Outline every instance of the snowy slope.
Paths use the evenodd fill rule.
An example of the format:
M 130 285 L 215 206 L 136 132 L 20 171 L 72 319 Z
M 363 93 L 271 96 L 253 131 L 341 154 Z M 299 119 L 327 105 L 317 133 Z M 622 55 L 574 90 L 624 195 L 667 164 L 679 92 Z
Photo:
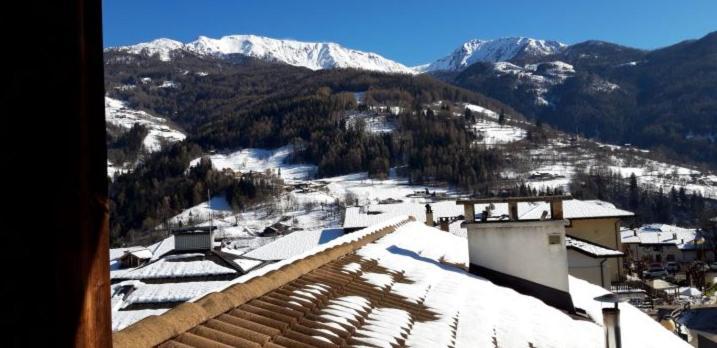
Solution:
M 119 100 L 105 97 L 105 107 L 106 121 L 111 124 L 129 130 L 133 125 L 138 124 L 145 126 L 149 132 L 143 142 L 145 149 L 150 152 L 159 151 L 163 142 L 175 142 L 184 140 L 186 136 L 179 130 L 170 125 L 164 118 L 151 115 L 144 111 L 129 108 L 125 103 Z
M 292 180 L 310 178 L 316 170 L 316 166 L 307 164 L 288 164 L 289 158 L 293 152 L 293 148 L 290 144 L 276 149 L 267 149 L 249 148 L 226 154 L 217 154 L 209 156 L 214 167 L 220 170 L 229 169 L 239 172 L 246 173 L 251 171 L 256 172 L 264 172 L 269 169 L 276 174 L 281 170 L 281 178 Z M 190 167 L 194 166 L 200 162 L 201 158 L 197 158 L 190 162 Z
M 158 55 L 160 59 L 166 61 L 171 60 L 171 53 L 176 50 L 182 50 L 197 54 L 221 57 L 231 54 L 239 54 L 273 62 L 279 62 L 315 70 L 341 68 L 351 68 L 392 73 L 399 73 L 412 74 L 413 70 L 401 64 L 383 57 L 375 53 L 355 50 L 344 47 L 336 43 L 326 42 L 306 42 L 291 40 L 276 39 L 252 35 L 229 35 L 217 39 L 201 36 L 196 40 L 186 44 L 168 39 L 159 39 L 149 42 L 109 49 L 135 54 Z
M 181 48 L 185 45 L 178 41 L 165 38 L 161 38 L 149 42 L 141 43 L 129 46 L 122 46 L 114 48 L 115 50 L 134 54 L 141 54 L 149 56 L 158 55 L 159 59 L 163 61 L 169 61 L 171 58 L 171 52 Z
M 449 55 L 436 61 L 425 67 L 419 65 L 420 70 L 427 71 L 457 71 L 462 70 L 474 63 L 479 62 L 494 62 L 507 61 L 519 57 L 539 57 L 554 54 L 559 52 L 568 46 L 556 41 L 538 40 L 529 38 L 519 37 L 511 37 L 492 40 L 481 40 L 475 39 L 466 42 L 456 49 Z

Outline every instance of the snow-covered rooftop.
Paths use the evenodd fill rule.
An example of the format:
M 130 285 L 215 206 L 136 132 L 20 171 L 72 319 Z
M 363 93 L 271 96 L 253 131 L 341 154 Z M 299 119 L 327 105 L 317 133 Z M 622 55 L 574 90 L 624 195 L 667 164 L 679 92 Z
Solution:
M 624 255 L 622 252 L 606 247 L 584 240 L 569 236 L 566 236 L 566 248 L 576 250 L 594 257 L 615 257 Z
M 425 221 L 425 204 L 409 202 L 403 202 L 392 204 L 377 204 L 358 207 L 350 207 L 346 208 L 344 223 L 343 228 L 354 228 L 371 226 L 382 222 L 389 218 L 406 215 L 414 216 L 419 221 Z M 463 207 L 456 204 L 453 200 L 430 203 L 433 212 L 434 220 L 436 220 L 440 217 L 448 217 L 459 216 L 463 214 Z
M 111 279 L 132 279 L 139 280 L 152 279 L 183 278 L 209 276 L 234 275 L 238 274 L 236 270 L 218 261 L 217 257 L 208 257 L 203 254 L 198 253 L 196 254 L 184 254 L 170 255 L 163 257 L 158 260 L 137 268 L 125 270 L 120 270 L 111 272 Z
M 388 218 L 403 215 L 410 215 L 416 217 L 418 221 L 425 221 L 425 204 L 406 202 L 394 204 L 382 204 L 360 207 L 347 207 L 344 222 L 344 228 L 366 227 L 383 221 Z M 635 216 L 632 212 L 616 208 L 612 203 L 596 200 L 574 200 L 563 200 L 563 213 L 565 219 L 578 219 L 624 217 Z M 518 215 L 520 220 L 539 220 L 544 211 L 548 211 L 548 218 L 550 213 L 549 202 L 520 202 L 518 206 Z M 437 221 L 439 217 L 456 217 L 464 214 L 463 206 L 457 205 L 455 201 L 430 202 L 432 208 L 434 221 Z M 492 216 L 508 215 L 507 203 L 494 204 L 495 208 L 492 212 Z M 486 208 L 486 204 L 475 204 L 475 212 L 478 214 Z
M 267 325 L 276 329 L 261 334 L 255 330 L 241 339 L 253 339 L 261 345 L 268 343 L 284 345 L 301 343 L 316 346 L 349 345 L 383 347 L 398 345 L 421 347 L 485 347 L 497 345 L 503 347 L 605 347 L 600 303 L 592 299 L 607 292 L 604 288 L 570 277 L 570 292 L 576 306 L 585 310 L 592 320 L 573 317 L 534 298 L 494 284 L 453 265 L 464 265 L 468 262 L 467 240 L 426 226 L 420 221 L 398 223 L 393 219 L 382 224 L 340 237 L 313 250 L 236 279 L 233 285 L 212 296 L 193 300 L 193 305 L 164 314 L 168 320 L 153 318 L 115 334 L 114 343 L 118 348 L 137 339 L 150 341 L 188 343 L 196 339 L 238 344 L 238 339 L 220 335 L 216 331 L 224 332 L 242 320 Z M 622 343 L 626 347 L 689 347 L 686 343 L 630 304 L 621 304 Z M 237 305 L 224 299 L 238 299 L 237 293 L 245 299 Z M 247 299 L 247 291 L 266 289 Z M 165 334 L 149 331 L 166 325 Z M 194 319 L 183 322 L 179 319 L 189 315 Z
M 621 232 L 621 239 L 623 244 L 648 244 L 652 245 L 657 244 L 674 245 L 681 249 L 694 249 L 699 241 L 698 231 L 696 229 L 684 228 L 672 225 L 660 224 L 649 224 L 636 229 L 623 229 Z
M 342 229 L 326 229 L 324 230 L 314 230 L 298 231 L 291 233 L 272 242 L 264 245 L 245 254 L 243 256 L 261 260 L 283 260 L 300 254 L 317 246 L 333 240 L 343 235 Z

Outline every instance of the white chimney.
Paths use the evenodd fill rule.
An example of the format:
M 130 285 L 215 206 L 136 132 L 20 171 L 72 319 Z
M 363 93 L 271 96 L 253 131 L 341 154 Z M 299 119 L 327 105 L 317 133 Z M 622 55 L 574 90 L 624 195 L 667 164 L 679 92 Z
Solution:
M 539 298 L 551 306 L 571 312 L 575 311 L 569 292 L 567 251 L 565 244 L 565 230 L 566 220 L 523 221 L 467 222 L 470 269 L 472 273 L 487 278 L 499 285 L 510 287 L 519 292 Z

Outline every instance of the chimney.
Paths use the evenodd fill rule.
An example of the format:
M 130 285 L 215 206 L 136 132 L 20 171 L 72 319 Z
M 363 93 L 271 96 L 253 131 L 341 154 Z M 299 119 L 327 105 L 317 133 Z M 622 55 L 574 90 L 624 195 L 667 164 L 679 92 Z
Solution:
M 440 228 L 442 231 L 449 232 L 449 218 L 447 217 L 441 217 L 439 218 L 440 224 Z
M 605 337 L 605 348 L 621 348 L 620 316 L 619 303 L 627 300 L 623 297 L 612 293 L 604 294 L 593 299 L 603 303 L 609 303 L 614 305 L 614 307 L 606 307 L 602 308 L 603 322 Z
M 603 308 L 602 310 L 604 325 L 606 348 L 621 348 L 620 320 L 620 310 L 617 308 Z
M 466 220 L 465 225 L 468 231 L 469 272 L 484 277 L 499 285 L 509 287 L 523 294 L 535 297 L 552 306 L 571 313 L 576 313 L 569 291 L 567 252 L 565 242 L 565 229 L 566 221 L 562 219 L 562 196 L 550 197 L 498 198 L 457 202 L 466 206 L 466 212 L 474 207 L 468 207 L 476 203 L 483 204 L 492 202 L 509 203 L 512 220 L 484 221 Z M 551 218 L 547 220 L 518 220 L 518 201 L 549 201 L 551 205 Z
M 432 227 L 434 226 L 434 222 L 432 209 L 430 204 L 426 204 L 425 206 L 426 210 L 425 214 L 426 216 L 425 224 Z
M 675 233 L 673 233 L 673 240 L 676 240 L 677 238 L 677 234 Z

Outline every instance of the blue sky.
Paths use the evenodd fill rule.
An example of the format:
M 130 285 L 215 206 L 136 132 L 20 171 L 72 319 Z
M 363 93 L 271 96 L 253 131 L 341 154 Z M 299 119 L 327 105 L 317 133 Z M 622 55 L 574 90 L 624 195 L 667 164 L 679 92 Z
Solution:
M 432 61 L 446 55 L 463 42 L 473 38 L 489 39 L 508 36 L 523 36 L 561 41 L 569 44 L 591 39 L 605 40 L 630 46 L 649 49 L 665 46 L 686 39 L 697 38 L 717 29 L 717 0 L 609 0 L 481 1 L 431 1 L 353 0 L 280 1 L 264 0 L 251 1 L 187 0 L 103 0 L 104 41 L 105 47 L 130 44 L 165 37 L 185 42 L 194 40 L 199 35 L 214 37 L 232 34 L 251 34 L 308 41 L 333 41 L 348 47 L 377 53 L 410 66 Z

